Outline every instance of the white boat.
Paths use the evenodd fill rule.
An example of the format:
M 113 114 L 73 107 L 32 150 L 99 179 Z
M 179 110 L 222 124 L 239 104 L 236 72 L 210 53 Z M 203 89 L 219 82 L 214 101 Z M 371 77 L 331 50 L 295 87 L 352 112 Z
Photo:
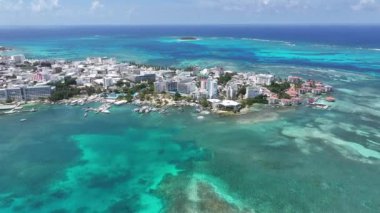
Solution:
M 20 119 L 20 122 L 24 122 L 28 120 L 26 119 Z
M 3 113 L 5 114 L 12 114 L 16 113 L 16 111 L 12 109 L 13 110 L 10 110 Z
M 88 115 L 87 111 L 84 115 L 84 117 L 87 117 Z
M 123 105 L 127 103 L 127 101 L 123 100 L 122 101 L 118 101 L 114 102 L 115 103 L 113 104 L 118 106 Z

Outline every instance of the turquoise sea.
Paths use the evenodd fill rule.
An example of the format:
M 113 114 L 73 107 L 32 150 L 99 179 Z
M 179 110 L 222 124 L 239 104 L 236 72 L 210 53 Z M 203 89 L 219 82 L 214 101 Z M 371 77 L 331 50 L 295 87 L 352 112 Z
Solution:
M 80 59 L 90 56 L 112 56 L 122 60 L 131 60 L 152 64 L 180 66 L 196 65 L 205 66 L 223 65 L 237 71 L 272 72 L 279 76 L 296 75 L 321 80 L 335 87 L 336 100 L 329 110 L 319 110 L 305 107 L 278 109 L 261 106 L 253 106 L 250 113 L 237 116 L 206 115 L 204 120 L 198 120 L 194 109 L 188 108 L 183 112 L 173 109 L 167 114 L 140 115 L 133 112 L 133 106 L 112 107 L 110 115 L 91 114 L 85 119 L 81 107 L 58 105 L 38 105 L 39 112 L 0 116 L 0 212 L 259 212 L 380 212 L 380 100 L 380 62 L 379 41 L 371 37 L 378 35 L 374 29 L 320 29 L 312 33 L 301 27 L 298 31 L 273 28 L 246 31 L 234 28 L 207 30 L 195 28 L 161 29 L 150 28 L 144 29 L 105 28 L 87 29 L 62 28 L 0 29 L 0 46 L 14 47 L 13 51 L 5 54 L 23 53 L 32 58 L 53 58 Z M 186 35 L 199 36 L 197 41 L 179 41 L 179 37 Z M 339 40 L 339 33 L 348 31 L 347 36 Z M 363 36 L 366 30 L 373 31 L 370 37 Z M 324 40 L 319 37 L 331 33 L 329 37 Z M 229 34 L 233 30 L 240 33 Z M 24 117 L 28 121 L 20 122 Z

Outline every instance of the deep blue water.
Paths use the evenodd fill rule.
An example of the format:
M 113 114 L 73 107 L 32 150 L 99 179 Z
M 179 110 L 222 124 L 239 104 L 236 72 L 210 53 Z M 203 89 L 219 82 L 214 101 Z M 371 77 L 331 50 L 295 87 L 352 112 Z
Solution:
M 168 36 L 194 36 L 217 37 L 252 38 L 298 42 L 306 42 L 323 44 L 338 45 L 372 48 L 380 48 L 380 26 L 376 25 L 360 26 L 277 26 L 270 26 L 233 25 L 229 26 L 65 26 L 49 27 L 45 26 L 35 27 L 0 27 L 0 42 L 6 43 L 7 41 L 32 40 L 37 40 L 47 38 L 57 38 L 55 39 L 92 35 L 101 35 L 105 36 L 114 35 L 128 35 L 131 37 L 135 37 Z
M 267 65 L 282 65 L 317 68 L 340 69 L 357 72 L 380 73 L 380 26 L 73 26 L 75 27 L 63 26 L 59 27 L 7 27 L 0 28 L 0 46 L 9 46 L 15 50 L 4 54 L 25 54 L 28 58 L 41 59 L 57 59 L 80 60 L 90 56 L 105 56 L 114 57 L 120 60 L 166 66 L 191 66 L 195 65 L 204 67 L 217 66 L 222 66 L 240 71 L 251 70 L 258 66 Z M 200 40 L 192 41 L 180 41 L 180 36 L 196 36 Z

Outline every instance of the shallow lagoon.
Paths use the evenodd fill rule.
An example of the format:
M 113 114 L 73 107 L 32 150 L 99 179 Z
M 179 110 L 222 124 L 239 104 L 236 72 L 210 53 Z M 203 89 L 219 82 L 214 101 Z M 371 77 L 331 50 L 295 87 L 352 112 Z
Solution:
M 310 74 L 333 85 L 336 89 L 335 95 L 338 101 L 327 111 L 302 107 L 285 109 L 253 108 L 251 113 L 239 116 L 225 117 L 210 115 L 200 121 L 192 108 L 182 112 L 173 110 L 167 115 L 153 113 L 145 116 L 134 113 L 131 106 L 114 107 L 109 115 L 91 114 L 85 119 L 81 107 L 63 106 L 41 106 L 37 113 L 7 116 L 0 116 L 1 133 L 0 140 L 0 200 L 1 212 L 179 212 L 205 211 L 220 212 L 280 212 L 377 212 L 380 208 L 379 192 L 375 186 L 380 186 L 380 133 L 377 127 L 380 126 L 380 96 L 375 93 L 379 86 L 377 78 L 361 74 L 327 71 L 322 69 L 309 71 L 288 67 L 286 73 L 302 73 L 306 76 Z M 27 118 L 27 122 L 18 122 L 22 118 Z

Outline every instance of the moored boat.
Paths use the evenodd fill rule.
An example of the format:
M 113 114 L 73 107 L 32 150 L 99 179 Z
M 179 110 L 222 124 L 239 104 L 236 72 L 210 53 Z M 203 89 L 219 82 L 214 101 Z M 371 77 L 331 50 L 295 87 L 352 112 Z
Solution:
M 334 97 L 330 96 L 328 98 L 327 96 L 325 100 L 329 102 L 335 102 L 336 100 Z

